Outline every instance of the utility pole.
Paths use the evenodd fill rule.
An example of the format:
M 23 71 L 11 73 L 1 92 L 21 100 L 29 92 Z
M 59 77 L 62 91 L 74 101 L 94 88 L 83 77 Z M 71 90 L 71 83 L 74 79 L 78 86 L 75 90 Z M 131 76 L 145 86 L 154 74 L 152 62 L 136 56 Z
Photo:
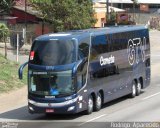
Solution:
M 135 6 L 137 2 L 137 0 L 131 0 L 133 3 L 133 22 L 135 22 Z
M 109 0 L 106 0 L 106 23 L 108 18 L 109 19 L 110 19 L 109 10 Z
M 135 1 L 133 1 L 133 20 L 135 23 Z
M 17 49 L 16 56 L 16 60 L 18 63 L 19 59 L 19 34 L 17 32 L 17 42 L 16 47 L 17 45 L 16 49 L 17 47 L 16 51 Z
M 25 0 L 25 30 L 24 43 L 28 42 L 27 41 L 27 0 Z

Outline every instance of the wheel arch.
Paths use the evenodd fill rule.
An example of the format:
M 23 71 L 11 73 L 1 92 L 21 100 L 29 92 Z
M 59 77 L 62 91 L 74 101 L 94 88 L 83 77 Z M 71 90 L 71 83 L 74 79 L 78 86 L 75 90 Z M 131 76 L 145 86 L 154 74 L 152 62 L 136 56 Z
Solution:
M 96 100 L 96 96 L 95 92 L 91 92 L 90 96 L 92 96 L 94 105 L 95 105 Z
M 141 77 L 138 79 L 142 87 L 143 89 L 144 87 L 143 77 Z
M 103 105 L 104 101 L 104 92 L 101 88 L 101 90 L 99 90 L 99 93 L 101 94 L 102 102 Z
M 133 80 L 136 84 L 137 86 L 138 80 L 137 78 L 136 78 Z

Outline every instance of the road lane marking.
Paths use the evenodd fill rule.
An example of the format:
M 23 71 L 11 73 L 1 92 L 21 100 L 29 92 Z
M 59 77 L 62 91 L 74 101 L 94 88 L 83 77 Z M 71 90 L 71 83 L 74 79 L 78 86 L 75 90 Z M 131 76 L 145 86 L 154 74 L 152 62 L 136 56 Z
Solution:
M 141 100 L 145 100 L 153 97 L 160 94 L 160 92 L 159 92 L 157 93 L 156 93 L 147 97 L 146 97 Z
M 97 117 L 91 119 L 87 121 L 77 125 L 78 126 L 80 126 L 93 121 L 102 117 L 106 116 L 108 114 L 105 114 L 101 115 Z
M 151 57 L 159 57 L 160 55 L 151 55 Z

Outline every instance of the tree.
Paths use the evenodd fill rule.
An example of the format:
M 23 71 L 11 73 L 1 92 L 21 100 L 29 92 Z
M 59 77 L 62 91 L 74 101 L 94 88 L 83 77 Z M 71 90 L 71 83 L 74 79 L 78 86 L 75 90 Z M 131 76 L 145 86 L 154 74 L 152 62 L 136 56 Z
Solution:
M 0 0 L 0 13 L 1 15 L 5 14 L 9 14 L 11 9 L 15 4 L 15 0 Z
M 56 0 L 30 0 L 33 7 L 39 12 L 39 16 L 43 18 L 43 19 L 52 23 L 53 25 L 53 29 L 55 32 L 68 30 L 79 29 L 84 29 L 92 27 L 95 24 L 96 20 L 94 17 L 94 13 L 91 0 Z
M 111 8 L 110 17 L 110 21 L 114 23 L 116 22 L 116 13 L 113 8 Z
M 6 40 L 6 37 L 10 36 L 9 35 L 9 30 L 7 26 L 5 24 L 1 23 L 0 24 L 0 40 Z
M 7 58 L 7 52 L 6 39 L 9 35 L 9 31 L 8 27 L 4 24 L 0 23 L 0 40 L 2 40 L 5 44 L 5 58 Z

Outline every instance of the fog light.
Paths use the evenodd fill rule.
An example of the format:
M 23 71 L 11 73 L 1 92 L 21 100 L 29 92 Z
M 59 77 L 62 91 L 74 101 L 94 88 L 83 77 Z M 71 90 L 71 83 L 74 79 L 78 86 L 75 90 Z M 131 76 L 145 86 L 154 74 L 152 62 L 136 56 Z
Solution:
M 69 107 L 67 111 L 70 111 L 74 110 L 75 106 L 70 106 L 72 107 Z
M 32 100 L 29 99 L 28 102 L 31 104 L 35 104 L 36 102 Z
M 35 111 L 34 110 L 30 105 L 29 108 L 31 111 Z

